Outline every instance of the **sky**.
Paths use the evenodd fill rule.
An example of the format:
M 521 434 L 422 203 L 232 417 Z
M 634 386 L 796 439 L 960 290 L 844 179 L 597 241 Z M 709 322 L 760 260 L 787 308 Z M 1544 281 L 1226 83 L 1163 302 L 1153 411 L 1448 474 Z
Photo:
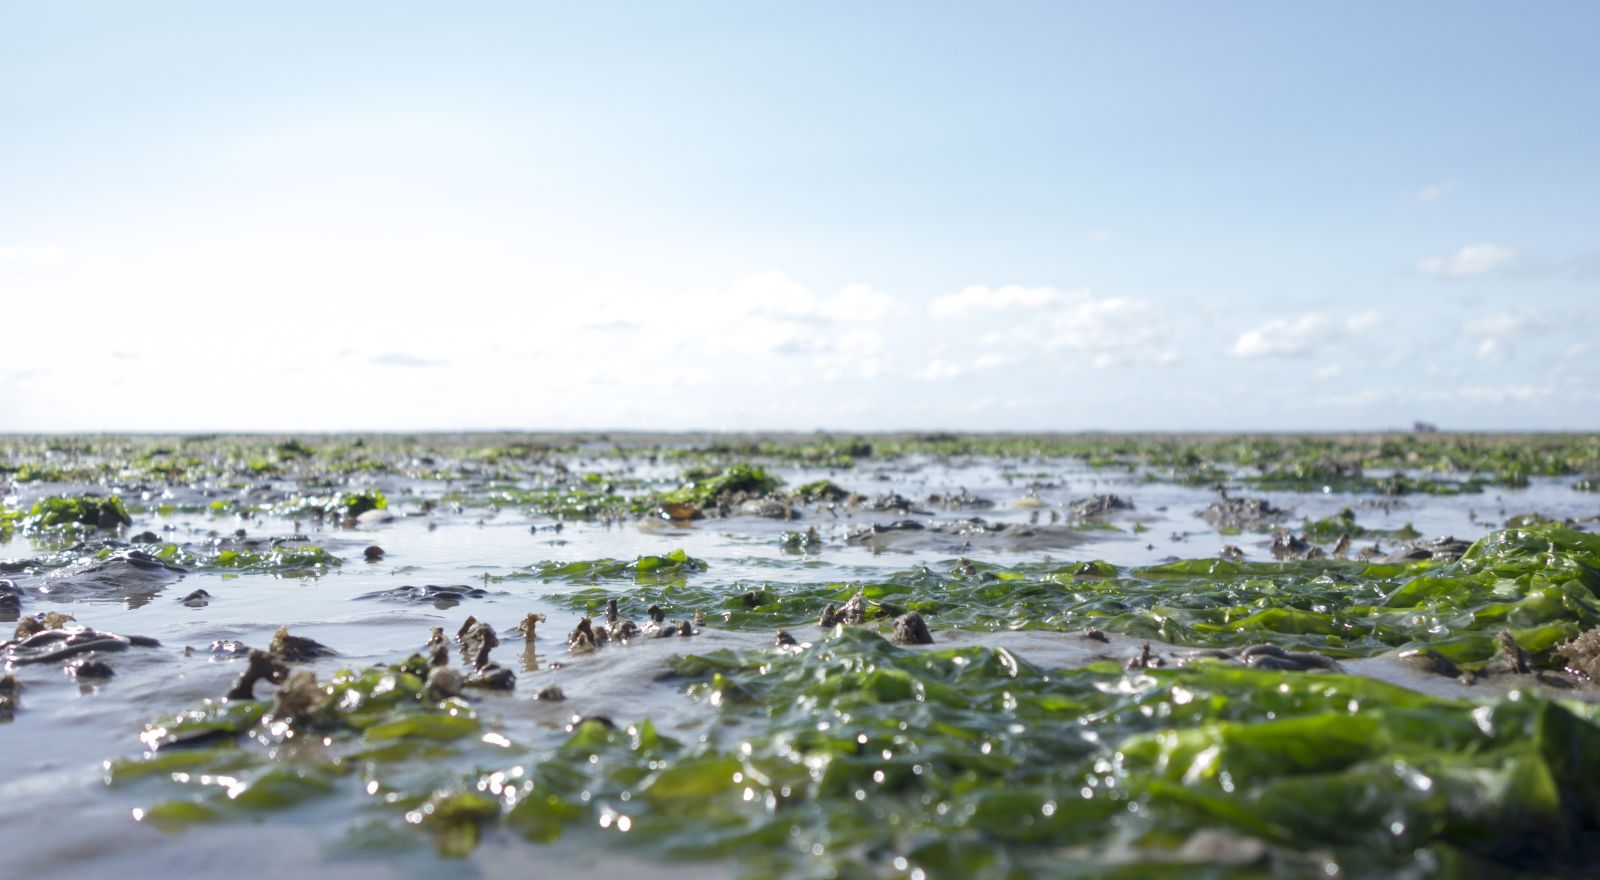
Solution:
M 1432 422 L 1447 430 L 1599 430 L 1600 420 L 1600 5 L 1589 3 L 890 3 L 145 3 L 0 0 L 0 431 L 675 430 L 1369 430 Z

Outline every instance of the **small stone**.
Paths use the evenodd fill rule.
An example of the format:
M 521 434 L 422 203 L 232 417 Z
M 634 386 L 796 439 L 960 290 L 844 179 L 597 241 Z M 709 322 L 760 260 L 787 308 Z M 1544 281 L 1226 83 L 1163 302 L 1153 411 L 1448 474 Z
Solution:
M 435 667 L 428 674 L 425 690 L 429 699 L 436 701 L 458 696 L 462 691 L 464 684 L 463 676 L 457 671 L 448 667 Z
M 565 695 L 561 688 L 557 685 L 552 684 L 544 688 L 537 693 L 535 699 L 543 701 L 558 701 L 565 700 Z
M 891 641 L 898 644 L 932 644 L 933 640 L 924 620 L 918 612 L 910 612 L 898 617 L 895 621 Z
M 66 671 L 71 675 L 79 679 L 104 679 L 114 676 L 114 670 L 106 663 L 96 660 L 82 660 L 66 666 Z

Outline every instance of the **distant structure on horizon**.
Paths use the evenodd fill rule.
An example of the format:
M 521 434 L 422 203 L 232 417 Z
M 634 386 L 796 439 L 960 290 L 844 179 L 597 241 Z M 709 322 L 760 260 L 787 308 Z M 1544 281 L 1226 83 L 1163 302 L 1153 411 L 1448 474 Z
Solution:
M 1424 421 L 1415 421 L 1413 427 L 1413 433 L 1418 434 L 1434 434 L 1438 433 L 1438 428 L 1435 424 Z

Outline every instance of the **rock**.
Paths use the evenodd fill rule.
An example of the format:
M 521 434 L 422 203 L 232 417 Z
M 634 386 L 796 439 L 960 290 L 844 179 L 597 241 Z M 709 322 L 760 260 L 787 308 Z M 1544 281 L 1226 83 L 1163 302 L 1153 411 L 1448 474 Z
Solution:
M 430 669 L 425 686 L 425 692 L 429 700 L 437 701 L 457 696 L 461 694 L 465 681 L 460 673 L 446 666 L 438 666 Z
M 0 678 L 0 723 L 11 722 L 14 718 L 15 713 L 20 707 L 20 693 L 22 686 L 13 675 L 8 674 Z
M 865 622 L 865 599 L 864 592 L 857 592 L 843 607 L 838 607 L 831 603 L 827 605 L 819 622 L 820 626 L 827 628 L 842 624 L 859 624 Z
M 130 637 L 107 632 L 99 632 L 87 627 L 42 629 L 25 637 L 4 643 L 5 662 L 15 666 L 63 662 L 72 657 L 97 651 L 110 652 L 125 650 L 132 646 L 158 646 L 159 642 L 151 638 L 138 636 Z
M 932 644 L 933 640 L 927 626 L 920 614 L 916 612 L 909 612 L 895 619 L 891 641 L 898 644 L 914 645 Z
M 390 522 L 394 519 L 394 515 L 386 509 L 371 509 L 364 512 L 355 517 L 356 524 L 360 526 L 368 526 Z
M 1277 508 L 1264 498 L 1230 498 L 1226 496 L 1196 514 L 1218 529 L 1258 531 L 1273 527 L 1289 515 L 1287 511 Z
M 289 634 L 287 626 L 281 626 L 275 633 L 268 649 L 268 654 L 276 660 L 286 662 L 301 662 L 328 656 L 336 656 L 337 652 L 325 645 L 312 639 Z
M 47 595 L 131 598 L 152 596 L 184 576 L 188 571 L 139 549 L 127 549 L 113 554 L 104 559 L 84 559 L 51 572 L 40 581 L 37 589 Z
M 1142 644 L 1140 653 L 1125 663 L 1125 668 L 1130 671 L 1140 670 L 1161 667 L 1165 665 L 1165 661 L 1153 653 L 1149 641 Z
M 464 657 L 468 666 L 475 670 L 484 670 L 491 665 L 489 658 L 491 650 L 499 645 L 499 639 L 493 628 L 486 622 L 475 622 L 460 638 Z
M 478 669 L 464 681 L 465 686 L 493 690 L 514 690 L 516 678 L 515 673 L 511 670 L 493 663 L 489 663 Z
M 1101 517 L 1113 512 L 1133 509 L 1133 504 L 1125 498 L 1109 494 L 1102 494 L 1072 501 L 1067 506 L 1067 513 L 1070 518 L 1080 520 Z
M 1444 535 L 1427 541 L 1414 542 L 1376 560 L 1381 563 L 1403 563 L 1419 561 L 1450 562 L 1460 558 L 1471 545 L 1469 542 Z
M 88 659 L 73 662 L 65 667 L 68 674 L 78 679 L 106 679 L 114 676 L 114 670 L 103 661 Z
M 593 628 L 591 619 L 586 617 L 581 619 L 578 624 L 568 637 L 568 645 L 569 653 L 580 654 L 592 652 L 598 649 L 600 644 Z
M 1460 668 L 1454 663 L 1434 649 L 1426 649 L 1405 651 L 1396 655 L 1397 659 L 1406 666 L 1419 671 L 1451 678 L 1458 678 L 1461 674 Z
M 358 600 L 379 600 L 431 605 L 441 610 L 457 606 L 466 599 L 482 598 L 490 594 L 486 590 L 468 585 L 429 585 L 420 586 L 406 585 L 385 590 L 367 593 L 354 597 Z
M 12 580 L 0 579 L 0 614 L 19 614 L 21 609 L 22 589 L 16 586 Z
M 247 666 L 225 697 L 230 700 L 255 700 L 253 689 L 256 682 L 264 679 L 275 683 L 284 681 L 289 673 L 288 667 L 277 661 L 265 652 L 254 649 L 248 655 Z

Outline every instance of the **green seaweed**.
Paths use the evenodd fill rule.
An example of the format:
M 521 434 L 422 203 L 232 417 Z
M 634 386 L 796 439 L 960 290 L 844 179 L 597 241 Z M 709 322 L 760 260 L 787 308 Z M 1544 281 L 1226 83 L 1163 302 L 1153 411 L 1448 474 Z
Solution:
M 782 486 L 782 480 L 772 475 L 760 466 L 747 464 L 736 464 L 720 469 L 692 469 L 683 473 L 684 484 L 678 489 L 661 496 L 664 502 L 703 505 L 713 504 L 735 495 L 756 496 L 770 494 Z
M 368 511 L 388 509 L 388 500 L 384 493 L 376 488 L 323 496 L 297 497 L 275 505 L 274 512 L 280 516 L 333 515 L 348 517 L 356 517 Z
M 1036 564 L 1002 567 L 965 561 L 926 566 L 867 582 L 735 584 L 643 584 L 622 592 L 599 587 L 550 597 L 574 609 L 593 609 L 616 597 L 624 614 L 639 615 L 651 603 L 678 613 L 702 610 L 721 627 L 756 630 L 816 624 L 828 603 L 841 604 L 860 591 L 868 603 L 869 619 L 916 610 L 933 628 L 1078 630 L 1092 627 L 1194 647 L 1227 647 L 1266 642 L 1343 657 L 1369 656 L 1399 648 L 1430 647 L 1459 663 L 1482 663 L 1496 655 L 1495 634 L 1508 629 L 1524 649 L 1546 660 L 1550 648 L 1600 623 L 1600 537 L 1549 524 L 1491 533 L 1454 564 L 1385 564 L 1330 560 L 1244 564 L 1210 558 L 1123 569 L 1105 562 Z
M 265 551 L 246 549 L 220 549 L 213 552 L 195 552 L 176 544 L 164 544 L 150 550 L 151 554 L 170 563 L 193 570 L 245 574 L 271 574 L 283 577 L 312 577 L 324 574 L 340 566 L 343 560 L 317 545 L 276 545 Z
M 359 767 L 394 767 L 400 776 L 413 761 L 428 767 L 482 729 L 473 707 L 458 698 L 435 700 L 428 694 L 418 673 L 427 670 L 426 661 L 415 655 L 398 664 L 337 672 L 329 682 L 301 692 L 301 709 L 278 715 L 276 704 L 255 700 L 204 701 L 200 706 L 151 721 L 140 737 L 150 751 L 140 758 L 107 761 L 104 781 L 111 786 L 155 785 L 170 796 L 144 811 L 146 819 L 164 827 L 180 827 L 191 822 L 228 820 L 257 811 L 289 809 L 332 792 Z M 440 849 L 460 850 L 462 834 L 453 821 L 441 825 Z M 383 801 L 388 806 L 422 803 L 427 796 L 415 794 Z M 187 796 L 170 798 L 173 788 Z
M 705 572 L 709 567 L 705 561 L 690 556 L 680 548 L 661 555 L 642 555 L 631 561 L 604 559 L 567 562 L 545 562 L 534 564 L 523 570 L 504 575 L 499 579 L 535 579 L 543 581 L 594 582 L 605 580 L 630 580 L 642 584 L 683 584 L 689 574 Z
M 501 824 L 534 844 L 568 836 L 686 859 L 733 858 L 749 876 L 1062 876 L 1252 875 L 1261 863 L 1289 877 L 1317 872 L 1363 876 L 1514 871 L 1556 873 L 1590 863 L 1600 836 L 1600 734 L 1588 708 L 1518 692 L 1481 702 L 1439 699 L 1368 679 L 1327 673 L 1290 673 L 1209 663 L 1127 672 L 1112 664 L 1043 670 L 998 647 L 904 650 L 860 628 L 838 628 L 810 647 L 682 656 L 672 662 L 687 697 L 706 703 L 707 735 L 683 740 L 663 736 L 645 719 L 623 727 L 584 719 L 503 769 L 481 770 L 448 784 L 422 773 L 412 789 L 375 785 L 406 823 L 431 835 L 440 855 L 463 856 L 489 826 Z M 300 801 L 337 777 L 279 767 L 278 782 Z M 1216 862 L 1202 839 L 1256 854 L 1240 862 Z M 204 798 L 190 821 L 224 818 L 236 811 Z M 282 807 L 271 798 L 253 809 Z
M 131 519 L 121 499 L 115 495 L 105 497 L 91 496 L 66 497 L 62 496 L 49 496 L 33 503 L 28 514 L 22 521 L 24 529 L 31 531 L 69 530 L 83 528 L 96 528 L 113 529 L 131 524 Z

